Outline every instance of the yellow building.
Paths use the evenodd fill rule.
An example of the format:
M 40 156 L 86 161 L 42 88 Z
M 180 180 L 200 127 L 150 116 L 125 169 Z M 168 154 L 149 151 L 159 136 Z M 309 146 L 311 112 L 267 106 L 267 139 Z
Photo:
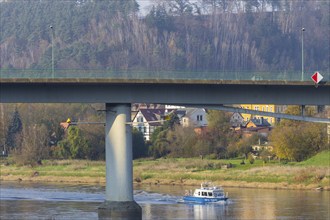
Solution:
M 241 104 L 240 107 L 245 109 L 252 110 L 262 111 L 275 113 L 276 109 L 276 106 L 272 104 L 265 105 L 263 104 Z M 262 118 L 268 121 L 268 123 L 269 123 L 273 125 L 275 122 L 275 118 L 273 117 L 257 115 L 247 114 L 241 114 L 244 119 L 244 121 L 248 121 L 254 118 L 261 119 L 259 118 L 264 117 Z

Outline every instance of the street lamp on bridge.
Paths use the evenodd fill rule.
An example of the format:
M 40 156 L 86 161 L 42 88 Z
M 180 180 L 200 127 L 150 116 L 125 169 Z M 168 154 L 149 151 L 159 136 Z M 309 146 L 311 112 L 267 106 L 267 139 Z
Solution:
M 301 81 L 304 81 L 304 34 L 305 28 L 302 28 L 301 31 L 301 37 L 302 41 L 301 44 L 302 44 L 301 48 L 302 52 L 301 51 L 302 57 L 301 60 L 302 58 L 301 65 L 302 65 L 301 68 Z
M 55 33 L 54 29 L 52 25 L 50 25 L 51 33 L 52 36 L 51 36 L 52 52 L 52 59 L 51 57 L 52 61 L 52 78 L 54 78 L 54 43 Z

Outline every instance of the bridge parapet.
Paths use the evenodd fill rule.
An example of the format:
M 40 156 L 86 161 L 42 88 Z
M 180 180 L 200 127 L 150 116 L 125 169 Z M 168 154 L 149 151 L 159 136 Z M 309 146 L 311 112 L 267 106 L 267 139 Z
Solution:
M 301 73 L 292 71 L 272 72 L 260 72 L 242 71 L 238 72 L 228 71 L 217 72 L 201 71 L 195 71 L 191 72 L 187 71 L 139 71 L 135 70 L 125 71 L 108 70 L 92 69 L 88 70 L 78 69 L 57 69 L 53 75 L 52 70 L 38 69 L 0 69 L 0 79 L 27 79 L 31 80 L 40 79 L 47 81 L 48 80 L 63 79 L 73 79 L 80 80 L 87 79 L 92 80 L 92 79 L 125 80 L 155 80 L 153 81 L 162 80 L 170 80 L 174 81 L 176 80 L 183 81 L 181 80 L 196 81 L 243 81 L 256 82 L 260 81 L 285 82 L 301 82 Z M 330 72 L 321 73 L 324 77 L 323 82 L 328 82 L 330 79 Z M 305 77 L 304 82 L 311 82 L 310 76 L 314 73 L 312 73 Z

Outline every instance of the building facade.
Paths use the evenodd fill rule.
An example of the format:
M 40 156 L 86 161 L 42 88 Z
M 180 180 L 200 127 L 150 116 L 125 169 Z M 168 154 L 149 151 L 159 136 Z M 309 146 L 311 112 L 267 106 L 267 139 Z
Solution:
M 276 106 L 272 104 L 265 105 L 263 104 L 241 104 L 240 107 L 244 109 L 260 111 L 270 112 L 275 113 L 276 111 Z M 259 115 L 245 114 L 243 113 L 241 114 L 244 119 L 244 121 L 249 121 L 252 119 L 259 119 L 263 118 L 263 119 L 268 121 L 271 125 L 275 124 L 276 120 L 274 117 L 264 116 Z

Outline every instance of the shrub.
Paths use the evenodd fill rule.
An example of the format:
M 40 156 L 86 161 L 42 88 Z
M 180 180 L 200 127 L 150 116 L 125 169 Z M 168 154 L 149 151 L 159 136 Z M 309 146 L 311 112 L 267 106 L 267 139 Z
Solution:
M 254 164 L 255 159 L 254 158 L 252 154 L 249 154 L 248 159 L 250 163 L 250 164 Z

